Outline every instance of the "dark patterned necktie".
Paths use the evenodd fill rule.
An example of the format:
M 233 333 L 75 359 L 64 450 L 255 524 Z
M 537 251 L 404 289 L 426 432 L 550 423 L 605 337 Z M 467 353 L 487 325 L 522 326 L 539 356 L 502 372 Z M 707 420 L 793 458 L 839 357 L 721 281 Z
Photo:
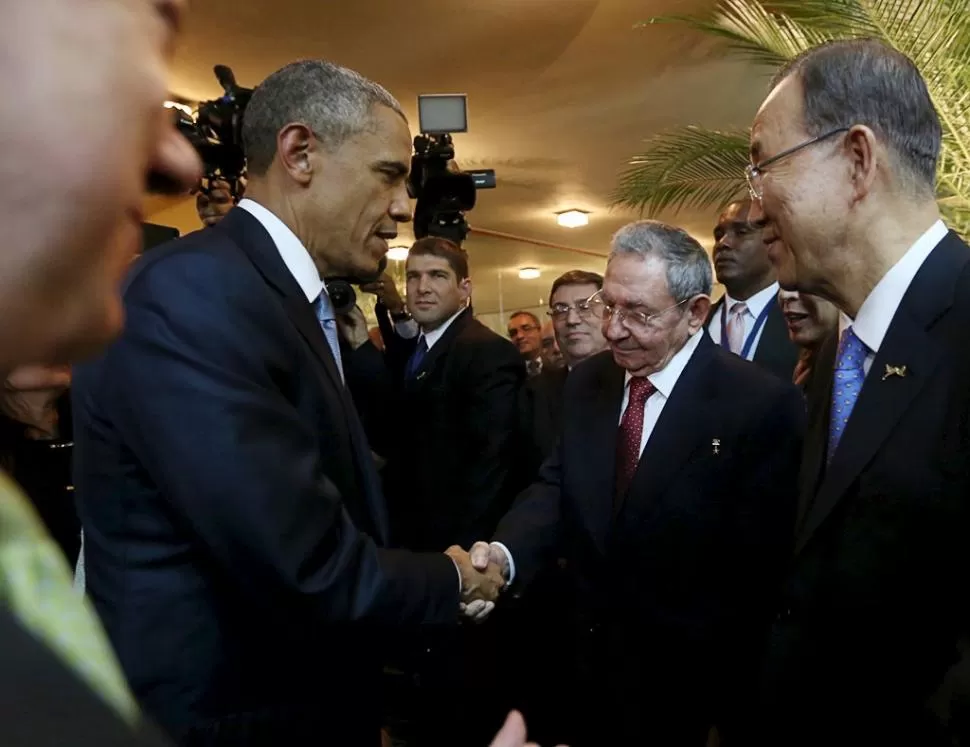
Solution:
M 629 397 L 627 406 L 622 417 L 618 432 L 616 459 L 616 480 L 615 505 L 624 498 L 636 471 L 640 456 L 640 445 L 642 437 L 645 406 L 647 400 L 656 390 L 647 378 L 635 377 L 629 381 Z
M 409 379 L 414 377 L 417 373 L 428 351 L 428 348 L 425 336 L 422 334 L 419 339 L 415 349 L 408 361 L 406 369 L 406 377 Z

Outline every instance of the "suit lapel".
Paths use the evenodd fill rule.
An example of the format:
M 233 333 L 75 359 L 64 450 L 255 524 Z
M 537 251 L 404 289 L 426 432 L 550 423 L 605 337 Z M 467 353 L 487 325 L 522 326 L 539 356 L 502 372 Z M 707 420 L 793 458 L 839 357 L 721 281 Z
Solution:
M 701 426 L 710 420 L 710 399 L 716 382 L 709 364 L 717 350 L 710 338 L 705 335 L 678 379 L 643 451 L 627 495 L 619 505 L 618 513 L 622 511 L 628 500 L 634 500 L 650 506 L 664 493 L 684 463 L 698 447 L 697 435 Z
M 318 360 L 340 400 L 357 463 L 358 471 L 364 484 L 362 491 L 379 540 L 386 544 L 388 537 L 388 520 L 372 463 L 372 454 L 352 401 L 337 368 L 332 352 L 310 302 L 283 262 L 275 245 L 263 225 L 244 209 L 235 208 L 213 229 L 226 232 L 234 243 L 242 249 L 265 280 L 280 296 L 285 311 Z
M 860 395 L 815 499 L 809 508 L 796 544 L 796 553 L 801 551 L 889 436 L 904 413 L 908 409 L 940 363 L 941 352 L 926 330 L 952 305 L 955 282 L 968 257 L 965 245 L 951 233 L 931 252 L 903 299 L 863 385 Z M 887 366 L 906 366 L 906 376 L 885 376 Z
M 281 297 L 287 314 L 323 366 L 332 383 L 342 389 L 343 383 L 336 365 L 332 352 L 310 302 L 283 262 L 270 236 L 259 222 L 244 209 L 234 209 L 217 225 L 217 229 L 227 232 L 234 242 L 241 247 L 270 286 L 274 288 Z
M 834 332 L 822 343 L 813 366 L 814 373 L 811 384 L 811 389 L 807 394 L 808 424 L 799 479 L 799 505 L 796 527 L 796 536 L 798 536 L 808 511 L 814 500 L 825 471 L 825 460 L 828 446 L 829 406 L 832 396 L 834 367 L 838 344 L 838 333 Z
M 456 317 L 443 334 L 428 351 L 414 375 L 407 380 L 406 385 L 408 389 L 421 388 L 425 380 L 434 369 L 439 360 L 449 348 L 451 344 L 474 320 L 470 310 L 466 308 Z
M 601 361 L 602 367 L 600 374 L 588 390 L 588 396 L 577 402 L 577 422 L 584 425 L 584 433 L 580 444 L 582 452 L 576 457 L 582 459 L 584 466 L 577 469 L 578 479 L 582 481 L 582 487 L 577 494 L 586 497 L 581 506 L 587 515 L 586 523 L 598 549 L 605 554 L 612 517 L 615 477 L 616 447 L 625 376 L 624 371 L 613 362 L 612 355 L 607 352 Z

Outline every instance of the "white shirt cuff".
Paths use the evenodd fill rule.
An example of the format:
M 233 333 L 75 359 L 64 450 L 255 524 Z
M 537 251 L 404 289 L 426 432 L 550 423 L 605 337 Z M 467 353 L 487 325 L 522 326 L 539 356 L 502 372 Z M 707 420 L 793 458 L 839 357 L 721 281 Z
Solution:
M 403 339 L 412 339 L 418 336 L 420 330 L 417 322 L 413 319 L 406 319 L 406 320 L 394 322 L 394 329 L 397 335 Z
M 509 577 L 507 583 L 509 586 L 513 583 L 515 576 L 515 564 L 511 553 L 507 547 L 501 542 L 492 542 L 490 546 L 499 548 L 505 555 L 509 566 Z

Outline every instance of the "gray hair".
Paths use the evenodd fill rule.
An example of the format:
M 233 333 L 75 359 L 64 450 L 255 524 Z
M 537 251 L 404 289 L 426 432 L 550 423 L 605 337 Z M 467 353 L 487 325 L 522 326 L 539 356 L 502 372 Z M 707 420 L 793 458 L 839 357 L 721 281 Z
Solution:
M 249 171 L 256 176 L 266 173 L 276 155 L 278 134 L 286 125 L 299 122 L 309 126 L 327 149 L 334 150 L 349 138 L 372 127 L 372 108 L 376 105 L 386 106 L 404 116 L 400 104 L 385 88 L 350 69 L 322 60 L 304 60 L 289 64 L 267 77 L 255 90 L 245 112 L 242 131 L 243 145 L 247 158 Z
M 666 278 L 670 294 L 678 303 L 699 294 L 710 295 L 713 287 L 713 274 L 710 260 L 707 253 L 699 243 L 683 229 L 655 220 L 641 220 L 629 224 L 618 230 L 612 238 L 610 259 L 617 255 L 634 254 L 644 257 L 655 257 L 664 261 L 666 268 Z
M 834 129 L 861 124 L 869 127 L 888 147 L 902 171 L 901 175 L 917 194 L 934 193 L 936 169 L 941 147 L 941 125 L 924 80 L 917 67 L 907 56 L 875 39 L 859 39 L 826 43 L 803 52 L 782 68 L 772 81 L 771 90 L 792 75 L 801 83 L 803 93 L 804 125 L 809 135 L 818 136 Z

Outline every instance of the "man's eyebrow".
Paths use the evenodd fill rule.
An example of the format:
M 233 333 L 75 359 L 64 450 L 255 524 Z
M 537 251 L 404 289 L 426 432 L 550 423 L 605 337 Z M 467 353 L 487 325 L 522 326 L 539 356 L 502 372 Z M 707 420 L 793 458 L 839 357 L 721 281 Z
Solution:
M 381 160 L 376 163 L 375 169 L 381 171 L 392 172 L 397 176 L 404 176 L 410 171 L 409 164 L 401 161 L 389 160 Z

